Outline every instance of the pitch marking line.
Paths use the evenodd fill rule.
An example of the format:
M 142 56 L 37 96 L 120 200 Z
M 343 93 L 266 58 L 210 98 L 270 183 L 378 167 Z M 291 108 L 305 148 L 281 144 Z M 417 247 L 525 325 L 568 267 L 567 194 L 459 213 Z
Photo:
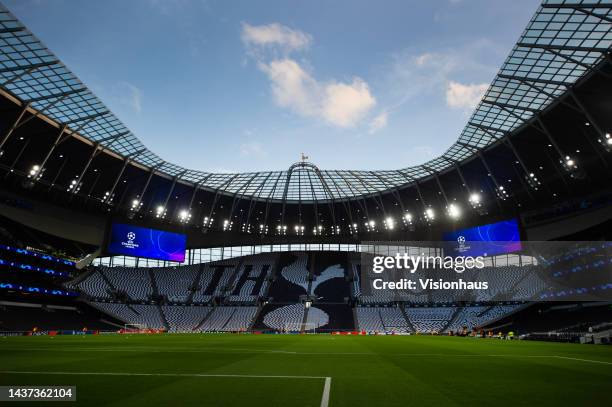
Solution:
M 30 374 L 53 375 L 87 375 L 110 376 L 135 376 L 190 377 L 204 377 L 227 378 L 260 378 L 264 379 L 268 378 L 273 379 L 324 379 L 324 386 L 321 400 L 320 407 L 328 407 L 331 387 L 331 377 L 327 376 L 303 376 L 281 375 L 256 375 L 234 374 L 214 374 L 182 373 L 139 373 L 117 372 L 61 372 L 39 371 L 0 371 L 1 374 Z
M 596 360 L 586 359 L 577 358 L 561 356 L 555 356 L 556 358 L 568 360 L 579 361 L 586 362 L 603 364 L 612 365 L 612 362 Z
M 310 355 L 341 356 L 386 356 L 386 354 L 367 352 L 306 352 L 279 350 L 269 350 L 257 349 L 235 348 L 229 351 L 223 351 L 219 349 L 211 350 L 206 350 L 209 348 L 189 349 L 173 349 L 151 348 L 144 347 L 140 348 L 72 348 L 39 347 L 35 348 L 19 348 L 17 347 L 9 348 L 2 347 L 0 350 L 23 351 L 43 351 L 66 352 L 139 352 L 162 353 L 247 353 L 260 352 L 264 354 Z M 504 357 L 529 358 L 552 358 L 570 360 L 589 363 L 612 365 L 612 362 L 598 360 L 577 358 L 557 355 L 531 355 L 509 354 L 458 354 L 436 353 L 396 353 L 392 356 L 409 357 Z
M 35 348 L 0 348 L 0 350 L 34 351 L 75 352 L 136 352 L 159 353 L 218 353 L 239 354 L 243 353 L 250 354 L 257 352 L 264 354 L 293 354 L 316 355 L 327 355 L 336 353 L 317 353 L 301 352 L 281 350 L 252 349 L 240 348 L 226 348 L 222 350 L 215 348 L 181 349 L 181 348 L 168 349 L 158 348 L 115 348 L 111 349 L 103 348 L 94 348 L 72 347 L 68 348 L 40 347 Z M 352 354 L 355 355 L 377 355 L 374 353 L 340 353 L 346 355 Z
M 331 377 L 326 377 L 325 380 L 324 386 L 323 393 L 320 405 L 322 407 L 328 407 L 331 384 Z

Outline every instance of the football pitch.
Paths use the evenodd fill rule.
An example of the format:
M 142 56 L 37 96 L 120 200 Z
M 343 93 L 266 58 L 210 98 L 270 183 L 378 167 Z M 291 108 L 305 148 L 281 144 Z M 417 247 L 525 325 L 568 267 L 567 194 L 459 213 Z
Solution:
M 612 381 L 612 347 L 554 343 L 446 337 L 408 336 L 257 335 L 206 334 L 167 334 L 163 335 L 131 335 L 8 337 L 0 338 L 0 385 L 76 385 L 77 401 L 51 404 L 123 406 L 371 406 L 476 405 L 484 403 L 494 405 L 605 405 L 611 401 L 610 388 Z

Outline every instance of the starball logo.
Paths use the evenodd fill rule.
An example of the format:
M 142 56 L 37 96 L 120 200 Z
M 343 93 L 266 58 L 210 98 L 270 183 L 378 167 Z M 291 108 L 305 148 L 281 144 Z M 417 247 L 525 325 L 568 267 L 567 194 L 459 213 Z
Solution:
M 135 242 L 136 236 L 137 235 L 133 232 L 128 232 L 126 236 L 127 237 L 127 241 L 125 241 L 121 242 L 121 245 L 129 249 L 135 249 L 139 247 L 139 244 Z
M 463 253 L 469 250 L 471 246 L 467 245 L 466 244 L 466 238 L 462 235 L 460 235 L 457 239 L 458 247 L 456 252 Z

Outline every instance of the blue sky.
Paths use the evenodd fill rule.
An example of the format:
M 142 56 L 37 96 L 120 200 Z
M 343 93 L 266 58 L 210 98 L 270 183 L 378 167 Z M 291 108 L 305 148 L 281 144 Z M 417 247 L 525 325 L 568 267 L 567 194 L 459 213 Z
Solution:
M 303 152 L 322 169 L 392 169 L 419 164 L 445 151 L 461 132 L 475 104 L 488 85 L 539 4 L 538 0 L 499 1 L 495 0 L 373 1 L 306 1 L 102 0 L 4 0 L 6 4 L 67 66 L 81 78 L 148 147 L 164 159 L 190 168 L 219 172 L 287 169 Z

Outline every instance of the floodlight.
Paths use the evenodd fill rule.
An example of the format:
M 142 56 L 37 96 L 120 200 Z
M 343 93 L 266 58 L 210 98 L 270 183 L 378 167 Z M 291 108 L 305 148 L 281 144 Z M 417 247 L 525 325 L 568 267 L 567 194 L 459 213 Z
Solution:
M 461 217 L 461 210 L 459 206 L 454 203 L 450 203 L 448 207 L 448 215 L 453 219 L 457 219 Z
M 570 172 L 575 170 L 577 167 L 577 160 L 568 155 L 566 156 L 560 160 L 562 164 L 566 171 Z
M 612 152 L 612 135 L 611 137 L 610 133 L 606 133 L 602 139 L 598 139 L 598 141 L 603 147 L 607 152 Z
M 528 184 L 532 189 L 537 190 L 541 184 L 540 180 L 538 178 L 535 173 L 531 172 L 525 176 L 525 178 Z
M 185 222 L 189 220 L 191 217 L 191 215 L 189 211 L 184 209 L 179 212 L 179 219 L 181 222 Z
M 435 213 L 433 209 L 431 208 L 427 208 L 424 213 L 425 217 L 428 221 L 431 221 L 435 219 Z
M 502 185 L 501 185 L 496 189 L 496 193 L 500 200 L 506 200 L 509 196 L 509 191 Z
M 394 229 L 394 219 L 390 217 L 387 217 L 385 220 L 385 224 L 386 228 L 391 230 Z

